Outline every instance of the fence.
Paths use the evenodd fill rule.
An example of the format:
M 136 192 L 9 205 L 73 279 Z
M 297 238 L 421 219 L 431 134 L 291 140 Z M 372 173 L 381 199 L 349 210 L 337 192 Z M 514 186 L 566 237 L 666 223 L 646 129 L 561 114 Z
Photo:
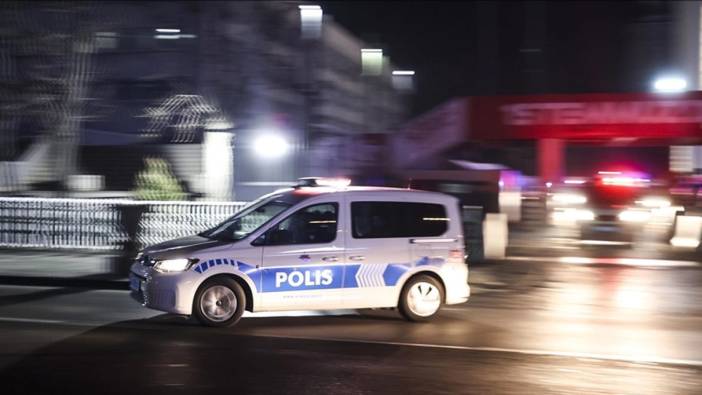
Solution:
M 113 250 L 122 249 L 125 242 L 132 241 L 143 246 L 194 234 L 214 226 L 243 208 L 246 202 L 192 202 L 170 201 L 140 201 L 105 199 L 60 199 L 0 197 L 0 247 L 14 248 Z M 462 212 L 467 252 L 473 261 L 482 260 L 482 207 L 464 206 Z
M 18 198 L 2 197 L 0 201 L 0 247 L 25 248 L 111 250 L 119 249 L 130 238 L 129 223 L 125 216 L 129 209 L 139 208 L 137 242 L 143 246 L 175 238 L 194 234 L 213 226 L 240 210 L 247 203 L 239 202 L 191 202 L 143 201 L 92 199 L 64 199 Z

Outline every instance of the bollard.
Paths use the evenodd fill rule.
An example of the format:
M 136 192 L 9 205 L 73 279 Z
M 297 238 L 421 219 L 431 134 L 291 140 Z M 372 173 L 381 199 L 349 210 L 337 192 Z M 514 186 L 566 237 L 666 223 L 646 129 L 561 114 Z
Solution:
M 670 242 L 673 247 L 690 248 L 698 248 L 702 234 L 702 217 L 696 216 L 677 216 L 675 224 L 674 235 Z
M 504 259 L 506 255 L 506 250 L 508 239 L 508 226 L 507 215 L 503 213 L 487 213 L 483 225 L 483 235 L 484 257 L 488 259 Z

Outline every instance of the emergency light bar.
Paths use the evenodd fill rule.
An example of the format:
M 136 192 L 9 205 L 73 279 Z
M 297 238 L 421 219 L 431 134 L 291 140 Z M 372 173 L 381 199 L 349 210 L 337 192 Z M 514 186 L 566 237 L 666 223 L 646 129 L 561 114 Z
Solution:
M 352 183 L 350 179 L 342 178 L 334 178 L 312 177 L 299 178 L 295 188 L 304 187 L 330 187 L 343 188 L 348 186 Z

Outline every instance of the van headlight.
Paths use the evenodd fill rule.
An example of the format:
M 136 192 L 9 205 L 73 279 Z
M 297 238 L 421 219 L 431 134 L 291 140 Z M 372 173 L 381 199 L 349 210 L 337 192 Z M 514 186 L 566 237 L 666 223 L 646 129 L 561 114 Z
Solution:
M 157 261 L 154 265 L 154 269 L 160 272 L 180 272 L 188 270 L 192 265 L 198 261 L 197 259 L 189 259 L 183 258 L 181 259 L 173 259 L 161 260 Z

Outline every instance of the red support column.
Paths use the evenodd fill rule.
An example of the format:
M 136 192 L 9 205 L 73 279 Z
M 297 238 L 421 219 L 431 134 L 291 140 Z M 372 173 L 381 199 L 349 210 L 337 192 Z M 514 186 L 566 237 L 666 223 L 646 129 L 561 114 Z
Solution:
M 564 174 L 564 156 L 565 144 L 562 139 L 541 139 L 537 141 L 537 150 L 538 174 L 544 183 L 548 182 L 555 183 L 560 181 Z

